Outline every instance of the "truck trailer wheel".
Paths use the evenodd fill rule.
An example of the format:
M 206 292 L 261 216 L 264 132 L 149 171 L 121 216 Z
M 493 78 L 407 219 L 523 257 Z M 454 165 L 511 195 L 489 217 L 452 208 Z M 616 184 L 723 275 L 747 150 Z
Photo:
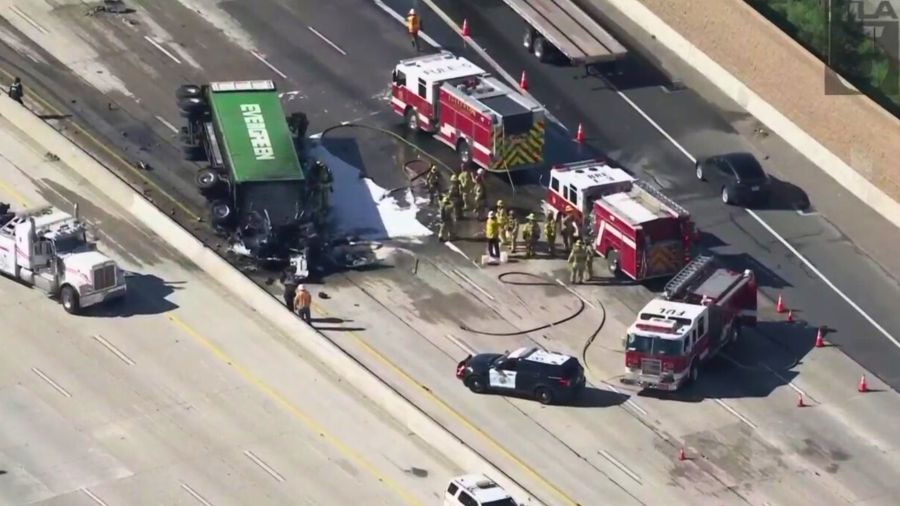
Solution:
M 191 113 L 205 111 L 206 107 L 207 107 L 205 101 L 200 97 L 191 97 L 189 98 L 181 98 L 177 100 L 177 106 L 179 110 Z
M 213 193 L 216 188 L 220 185 L 221 181 L 219 175 L 211 169 L 203 169 L 197 172 L 195 179 L 195 183 L 202 194 L 209 195 Z
M 202 97 L 202 92 L 200 87 L 196 85 L 192 84 L 186 84 L 178 87 L 176 91 L 176 98 L 180 100 L 181 99 Z
M 531 26 L 526 26 L 523 38 L 523 45 L 530 53 L 533 49 L 535 36 L 535 31 Z
M 533 49 L 533 53 L 541 63 L 546 63 L 549 58 L 548 54 L 550 46 L 548 42 L 542 36 L 538 36 L 534 38 Z
M 229 203 L 228 203 L 223 200 L 219 200 L 212 203 L 211 210 L 211 221 L 214 226 L 225 226 L 229 224 L 233 216 L 233 211 Z
M 472 162 L 471 149 L 468 142 L 464 139 L 460 139 L 457 143 L 457 152 L 461 163 L 465 164 L 469 164 Z
M 66 285 L 62 287 L 60 295 L 61 302 L 64 309 L 67 313 L 75 315 L 79 314 L 81 310 L 78 292 L 70 285 Z

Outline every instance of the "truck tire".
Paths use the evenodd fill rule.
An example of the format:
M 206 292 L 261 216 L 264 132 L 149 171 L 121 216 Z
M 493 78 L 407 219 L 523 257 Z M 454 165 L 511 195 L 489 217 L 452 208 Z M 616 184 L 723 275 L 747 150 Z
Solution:
M 198 171 L 195 178 L 195 182 L 199 190 L 204 194 L 210 194 L 218 187 L 221 182 L 219 175 L 211 169 L 203 169 Z
M 202 98 L 198 97 L 193 97 L 191 98 L 185 98 L 177 100 L 177 106 L 179 110 L 192 113 L 197 112 L 206 111 L 206 103 Z
M 700 161 L 698 160 L 695 165 L 695 174 L 696 178 L 700 181 L 704 181 L 704 174 L 702 165 Z
M 177 99 L 198 98 L 202 96 L 202 92 L 201 87 L 193 84 L 186 84 L 178 87 L 175 94 Z
M 468 164 L 472 163 L 471 149 L 468 142 L 464 139 L 460 139 L 457 143 L 457 152 L 459 156 L 459 159 L 462 164 Z
M 698 381 L 699 377 L 699 362 L 695 359 L 691 364 L 689 372 L 688 384 L 694 384 Z
M 288 118 L 288 124 L 290 129 L 295 136 L 301 139 L 305 139 L 307 135 L 307 131 L 310 123 L 306 114 L 301 112 L 297 112 L 291 114 Z
M 609 272 L 614 276 L 619 276 L 621 272 L 619 261 L 619 257 L 618 253 L 614 250 L 608 250 L 605 256 Z
M 474 393 L 480 394 L 486 392 L 487 386 L 483 377 L 477 375 L 473 375 L 468 377 L 465 381 L 466 386 Z
M 548 405 L 552 404 L 554 400 L 554 396 L 552 391 L 549 388 L 541 386 L 543 387 L 537 387 L 534 392 L 535 399 L 543 405 Z
M 533 51 L 534 42 L 535 36 L 535 30 L 530 26 L 526 26 L 523 38 L 523 45 L 529 52 Z
M 735 205 L 735 200 L 727 186 L 722 187 L 721 199 L 724 204 L 729 205 Z
M 63 307 L 66 312 L 73 315 L 79 314 L 81 309 L 80 304 L 79 295 L 75 288 L 69 285 L 64 285 L 60 293 L 60 300 Z
M 414 134 L 419 132 L 420 130 L 419 120 L 417 111 L 413 108 L 409 107 L 406 111 L 405 116 L 406 125 L 408 132 Z
M 540 36 L 536 36 L 534 40 L 533 47 L 533 53 L 540 63 L 546 63 L 549 59 L 549 54 L 550 44 L 544 38 Z
M 230 204 L 223 200 L 217 200 L 212 203 L 210 211 L 211 221 L 214 226 L 225 226 L 229 225 L 233 217 L 233 210 Z

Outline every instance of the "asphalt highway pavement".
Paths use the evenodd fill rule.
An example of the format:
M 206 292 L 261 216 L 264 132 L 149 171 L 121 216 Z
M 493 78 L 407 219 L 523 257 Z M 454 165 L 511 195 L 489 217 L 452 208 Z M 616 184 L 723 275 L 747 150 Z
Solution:
M 289 336 L 281 334 L 151 232 L 135 224 L 127 212 L 111 204 L 98 190 L 59 162 L 48 162 L 38 144 L 0 119 L 0 201 L 11 203 L 15 210 L 50 204 L 70 211 L 75 203 L 103 251 L 127 271 L 127 298 L 115 305 L 87 308 L 85 316 L 71 316 L 43 293 L 6 278 L 0 279 L 0 314 L 4 350 L 0 358 L 0 503 L 6 506 L 198 504 L 219 506 L 297 504 L 298 498 L 316 504 L 432 504 L 451 476 L 463 472 L 344 382 L 301 354 Z
M 685 72 L 675 75 L 664 53 L 649 53 L 641 44 L 651 45 L 651 39 L 629 27 L 628 35 L 602 15 L 612 10 L 596 7 L 590 11 L 627 44 L 632 56 L 614 71 L 605 68 L 603 76 L 585 77 L 583 70 L 562 63 L 541 64 L 520 45 L 524 24 L 501 0 L 452 2 L 437 0 L 437 4 L 460 25 L 467 19 L 472 37 L 510 74 L 517 76 L 526 71 L 532 93 L 572 132 L 580 123 L 586 129 L 587 146 L 581 148 L 570 142 L 563 159 L 575 153 L 600 153 L 659 187 L 692 212 L 704 236 L 704 246 L 735 258 L 737 265 L 756 270 L 763 281 L 763 293 L 773 301 L 781 294 L 796 314 L 811 326 L 823 326 L 834 330 L 830 338 L 847 354 L 894 387 L 900 386 L 900 346 L 890 339 L 900 339 L 900 319 L 895 308 L 900 296 L 897 266 L 893 248 L 882 246 L 900 244 L 900 233 L 795 153 L 740 135 L 734 125 L 749 122 L 747 115 L 711 102 L 719 97 L 701 95 L 691 89 L 672 86 L 673 76 L 689 84 L 701 79 Z M 755 210 L 765 225 L 742 210 L 725 208 L 718 200 L 719 190 L 694 179 L 694 163 L 682 150 L 695 159 L 731 151 L 754 151 L 778 182 L 777 199 L 768 208 Z M 863 316 L 813 272 L 774 236 L 773 231 L 809 260 L 846 297 L 862 310 Z M 405 2 L 395 0 L 386 2 L 399 11 Z M 696 84 L 706 92 L 709 84 Z M 652 60 L 665 70 L 649 65 Z

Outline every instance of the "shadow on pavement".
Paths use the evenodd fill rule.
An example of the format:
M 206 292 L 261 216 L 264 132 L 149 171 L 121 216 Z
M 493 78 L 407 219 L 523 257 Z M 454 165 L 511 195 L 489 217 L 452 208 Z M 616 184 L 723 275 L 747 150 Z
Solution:
M 792 210 L 804 212 L 813 212 L 812 206 L 808 196 L 804 190 L 790 182 L 784 181 L 770 175 L 771 183 L 771 194 L 767 203 L 756 206 L 746 206 L 752 209 L 779 210 Z
M 572 407 L 583 408 L 601 408 L 614 407 L 623 404 L 629 399 L 629 395 L 604 389 L 600 389 L 587 385 L 577 399 L 567 405 Z
M 180 289 L 184 282 L 168 282 L 154 275 L 135 273 L 130 272 L 125 274 L 128 293 L 124 298 L 94 307 L 85 312 L 85 316 L 100 317 L 128 317 L 142 315 L 153 315 L 164 314 L 180 307 L 166 298 L 170 295 Z

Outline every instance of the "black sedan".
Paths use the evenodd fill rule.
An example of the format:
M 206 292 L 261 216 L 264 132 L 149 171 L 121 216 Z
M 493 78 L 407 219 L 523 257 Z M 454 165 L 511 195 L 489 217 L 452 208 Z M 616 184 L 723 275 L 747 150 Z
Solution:
M 771 180 L 754 156 L 749 153 L 732 153 L 710 157 L 698 162 L 696 166 L 696 177 L 702 181 L 706 181 L 720 188 L 722 201 L 729 205 L 752 205 L 765 204 L 769 199 L 771 192 Z

